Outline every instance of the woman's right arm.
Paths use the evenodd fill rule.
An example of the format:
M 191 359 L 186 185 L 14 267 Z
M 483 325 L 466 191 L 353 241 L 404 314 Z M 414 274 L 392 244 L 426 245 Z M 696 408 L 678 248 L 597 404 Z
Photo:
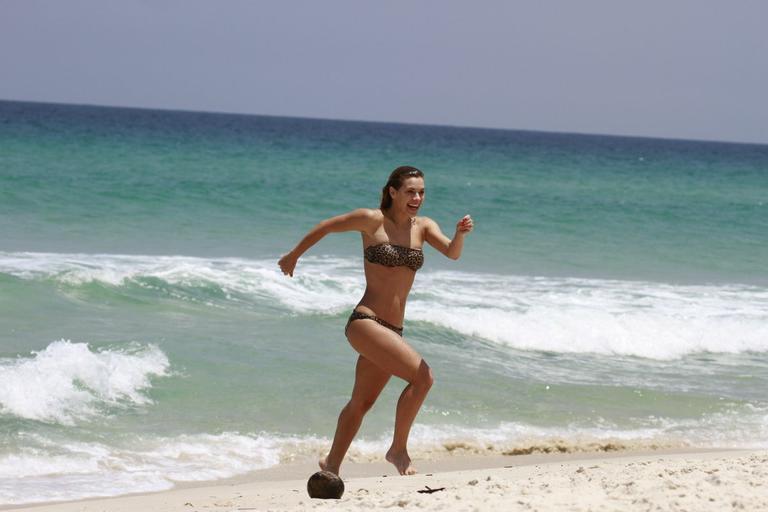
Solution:
M 355 231 L 368 232 L 375 221 L 375 210 L 361 208 L 322 221 L 309 231 L 293 250 L 288 253 L 281 258 L 278 263 L 283 273 L 292 277 L 295 266 L 300 256 L 329 233 L 351 231 Z

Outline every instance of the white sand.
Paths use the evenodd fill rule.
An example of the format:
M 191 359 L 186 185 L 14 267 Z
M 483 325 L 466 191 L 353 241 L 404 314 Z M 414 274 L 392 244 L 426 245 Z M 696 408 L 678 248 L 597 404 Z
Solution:
M 23 508 L 35 512 L 239 511 L 256 510 L 290 511 L 311 510 L 355 511 L 366 509 L 409 509 L 459 511 L 644 511 L 667 510 L 692 512 L 734 510 L 768 511 L 768 451 L 717 451 L 713 452 L 658 453 L 612 456 L 605 454 L 570 456 L 477 457 L 456 457 L 422 463 L 423 474 L 409 477 L 380 475 L 393 473 L 384 463 L 350 465 L 344 468 L 346 491 L 342 500 L 310 500 L 306 493 L 306 478 L 314 469 L 308 465 L 296 465 L 250 474 L 245 482 L 227 482 L 209 486 L 176 489 L 159 493 L 90 500 Z M 417 493 L 426 486 L 446 489 L 432 494 Z

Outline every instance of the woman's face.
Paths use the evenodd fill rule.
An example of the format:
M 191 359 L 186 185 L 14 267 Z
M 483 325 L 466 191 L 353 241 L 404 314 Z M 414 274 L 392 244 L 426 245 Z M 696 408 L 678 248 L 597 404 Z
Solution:
M 390 187 L 390 191 L 393 201 L 393 207 L 398 211 L 403 211 L 412 217 L 416 216 L 420 207 L 423 203 L 425 190 L 424 185 L 424 179 L 421 177 L 410 177 L 404 180 L 399 190 Z

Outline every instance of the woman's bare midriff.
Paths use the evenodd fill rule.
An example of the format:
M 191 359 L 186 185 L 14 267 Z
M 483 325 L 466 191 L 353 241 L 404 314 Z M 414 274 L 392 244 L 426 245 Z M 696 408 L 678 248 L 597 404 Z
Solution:
M 407 267 L 389 267 L 365 261 L 364 265 L 366 280 L 366 291 L 355 309 L 363 313 L 370 314 L 397 326 L 402 326 L 404 317 L 406 301 L 415 277 L 415 272 Z

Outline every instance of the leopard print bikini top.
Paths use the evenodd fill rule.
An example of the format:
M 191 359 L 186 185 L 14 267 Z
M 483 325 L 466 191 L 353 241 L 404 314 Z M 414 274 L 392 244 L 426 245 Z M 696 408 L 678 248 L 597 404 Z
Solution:
M 392 267 L 401 266 L 405 266 L 416 272 L 422 267 L 424 260 L 423 250 L 386 243 L 376 244 L 365 248 L 364 253 L 365 259 L 370 262 Z

